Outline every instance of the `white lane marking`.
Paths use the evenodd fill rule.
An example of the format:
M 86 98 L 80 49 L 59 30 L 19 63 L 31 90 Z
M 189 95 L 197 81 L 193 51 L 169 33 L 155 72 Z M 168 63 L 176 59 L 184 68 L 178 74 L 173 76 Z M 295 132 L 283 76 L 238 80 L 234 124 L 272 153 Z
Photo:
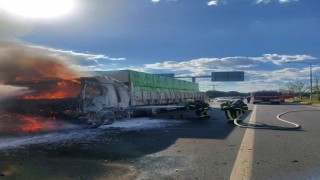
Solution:
M 230 180 L 250 180 L 251 178 L 251 174 L 253 157 L 253 153 L 254 137 L 255 129 L 247 128 L 242 141 L 237 157 L 230 176 Z M 249 123 L 255 123 L 256 121 L 256 115 L 257 107 L 255 104 L 250 118 Z

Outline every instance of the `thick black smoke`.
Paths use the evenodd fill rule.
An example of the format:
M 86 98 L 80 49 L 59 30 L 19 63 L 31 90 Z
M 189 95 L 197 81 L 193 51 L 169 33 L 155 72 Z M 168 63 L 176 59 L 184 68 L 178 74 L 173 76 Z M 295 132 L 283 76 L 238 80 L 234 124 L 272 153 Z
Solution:
M 10 86 L 6 85 L 7 82 L 18 81 L 32 81 L 37 80 L 54 78 L 63 79 L 70 79 L 75 78 L 80 76 L 80 73 L 77 72 L 69 67 L 63 60 L 53 56 L 47 54 L 40 50 L 17 43 L 13 42 L 4 41 L 0 42 L 0 100 L 9 97 L 16 95 L 20 95 L 29 91 L 24 87 L 20 87 Z
M 68 79 L 73 78 L 78 76 L 80 74 L 68 67 L 68 65 L 63 60 L 56 57 L 45 54 L 41 51 L 37 51 L 37 49 L 15 43 L 4 42 L 0 42 L 0 83 L 3 83 L 7 81 L 12 81 L 21 79 L 24 80 L 33 80 L 47 78 L 55 78 Z

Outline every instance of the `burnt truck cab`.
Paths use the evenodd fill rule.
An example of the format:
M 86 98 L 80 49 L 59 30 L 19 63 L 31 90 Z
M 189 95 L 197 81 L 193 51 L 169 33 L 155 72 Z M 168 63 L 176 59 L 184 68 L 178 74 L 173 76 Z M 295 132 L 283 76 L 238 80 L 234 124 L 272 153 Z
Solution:
M 28 89 L 24 94 L 13 98 L 7 99 L 4 105 L 5 110 L 10 112 L 62 117 L 81 122 L 85 121 L 93 127 L 111 123 L 116 119 L 128 117 L 132 114 L 130 107 L 130 92 L 128 86 L 110 77 L 98 76 L 92 77 L 83 77 L 70 80 L 50 79 L 31 81 L 14 81 L 5 83 L 8 85 L 23 87 L 27 87 Z
M 117 119 L 130 118 L 132 111 L 130 108 L 131 99 L 130 101 L 130 92 L 128 86 L 114 79 L 107 77 L 96 76 L 96 77 L 81 78 L 82 88 L 80 96 L 80 110 L 81 114 L 86 115 L 91 118 L 88 119 L 89 123 L 93 124 L 97 124 L 101 123 L 103 124 L 107 124 L 111 123 Z

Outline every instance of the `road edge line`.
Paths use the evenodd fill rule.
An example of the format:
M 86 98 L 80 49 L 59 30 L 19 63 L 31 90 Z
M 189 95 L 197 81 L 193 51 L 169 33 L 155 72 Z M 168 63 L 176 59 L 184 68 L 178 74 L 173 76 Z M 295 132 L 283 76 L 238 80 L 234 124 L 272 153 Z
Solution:
M 235 162 L 230 176 L 230 180 L 240 180 L 238 179 L 245 180 L 250 180 L 251 178 L 251 174 L 253 158 L 253 153 L 254 137 L 255 129 L 247 128 L 243 137 L 241 144 L 239 148 L 238 154 Z M 257 107 L 255 104 L 250 118 L 249 123 L 255 123 L 256 121 L 256 115 Z

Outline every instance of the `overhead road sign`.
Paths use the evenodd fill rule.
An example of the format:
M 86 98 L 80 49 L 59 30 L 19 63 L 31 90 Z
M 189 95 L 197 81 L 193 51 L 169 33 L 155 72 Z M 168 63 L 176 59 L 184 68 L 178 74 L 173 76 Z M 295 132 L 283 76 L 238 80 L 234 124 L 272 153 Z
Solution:
M 230 71 L 226 72 L 212 72 L 211 75 L 211 81 L 244 81 L 244 71 Z

